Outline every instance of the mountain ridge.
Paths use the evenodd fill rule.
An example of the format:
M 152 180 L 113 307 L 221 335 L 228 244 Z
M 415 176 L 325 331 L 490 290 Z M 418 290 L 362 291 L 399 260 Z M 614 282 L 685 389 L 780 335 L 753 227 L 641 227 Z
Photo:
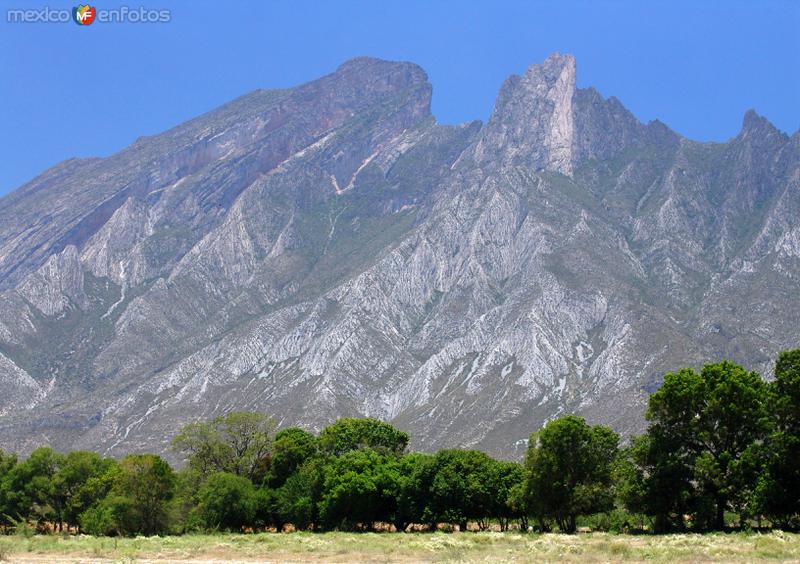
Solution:
M 776 352 L 800 341 L 794 320 L 800 313 L 800 145 L 753 111 L 744 114 L 742 132 L 725 144 L 688 141 L 657 120 L 642 124 L 615 98 L 577 87 L 574 57 L 557 54 L 505 81 L 489 121 L 439 126 L 429 111 L 432 88 L 420 66 L 362 57 L 343 63 L 334 73 L 295 88 L 255 91 L 158 135 L 146 137 L 107 159 L 71 160 L 51 168 L 0 202 L 0 378 L 11 392 L 0 403 L 0 446 L 25 451 L 40 443 L 100 448 L 112 454 L 133 450 L 167 451 L 170 437 L 181 424 L 236 408 L 274 412 L 283 424 L 322 425 L 342 415 L 377 415 L 413 432 L 419 448 L 477 446 L 504 457 L 520 456 L 527 434 L 557 414 L 573 410 L 627 433 L 642 429 L 641 407 L 664 371 L 726 355 L 768 374 Z

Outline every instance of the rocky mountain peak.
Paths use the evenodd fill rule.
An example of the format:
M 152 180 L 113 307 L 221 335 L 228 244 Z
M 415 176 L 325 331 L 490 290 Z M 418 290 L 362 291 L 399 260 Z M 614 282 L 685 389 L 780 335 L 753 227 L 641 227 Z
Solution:
M 335 73 L 354 73 L 362 75 L 371 74 L 376 76 L 392 74 L 399 72 L 405 72 L 416 81 L 420 83 L 425 83 L 428 79 L 426 72 L 418 65 L 412 62 L 394 61 L 390 61 L 368 56 L 358 56 L 345 61 L 338 66 Z
M 754 109 L 750 109 L 744 114 L 742 126 L 736 140 L 752 140 L 756 139 L 777 141 L 780 140 L 785 141 L 788 137 L 774 126 L 768 119 L 759 115 Z
M 487 125 L 477 152 L 478 162 L 490 160 L 512 165 L 524 164 L 557 171 L 571 176 L 573 165 L 572 153 L 574 132 L 573 100 L 576 88 L 576 67 L 574 56 L 554 53 L 541 64 L 530 66 L 522 76 L 513 75 L 506 80 L 498 96 L 494 111 Z
M 544 91 L 548 91 L 554 88 L 574 93 L 576 80 L 576 61 L 573 55 L 569 54 L 562 55 L 557 52 L 552 54 L 540 64 L 532 64 L 526 70 L 522 79 L 534 88 L 540 88 Z
M 413 97 L 417 108 L 417 113 L 426 117 L 430 115 L 430 106 L 432 91 L 426 72 L 416 64 L 408 62 L 397 62 L 368 57 L 356 57 L 341 64 L 329 78 L 333 81 L 340 82 L 360 88 L 362 97 L 381 96 L 396 94 Z M 319 83 L 324 86 L 324 81 L 314 81 L 308 85 Z
M 609 158 L 626 148 L 644 145 L 665 137 L 664 128 L 648 128 L 642 124 L 615 97 L 605 98 L 593 88 L 580 89 L 576 88 L 576 62 L 572 55 L 555 53 L 540 64 L 531 65 L 522 76 L 514 75 L 506 80 L 498 96 L 494 111 L 484 131 L 476 152 L 478 162 L 484 163 L 491 162 L 550 170 L 571 176 L 576 167 L 587 160 Z

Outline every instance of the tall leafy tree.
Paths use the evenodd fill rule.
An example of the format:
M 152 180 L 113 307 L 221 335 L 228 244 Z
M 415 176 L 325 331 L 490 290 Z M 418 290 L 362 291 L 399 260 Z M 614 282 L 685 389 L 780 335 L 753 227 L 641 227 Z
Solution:
M 57 506 L 61 508 L 61 516 L 68 525 L 79 525 L 79 515 L 106 495 L 110 487 L 117 464 L 113 459 L 104 459 L 97 453 L 85 451 L 73 451 L 64 456 L 61 460 L 57 472 L 53 475 L 54 495 L 57 500 Z
M 290 523 L 300 530 L 315 528 L 319 521 L 319 506 L 323 493 L 325 460 L 316 456 L 308 460 L 293 473 L 277 491 L 273 513 L 276 527 L 280 530 L 284 524 Z
M 620 450 L 613 467 L 612 474 L 617 498 L 629 512 L 636 514 L 645 514 L 661 500 L 672 501 L 671 496 L 656 495 L 653 499 L 650 498 L 651 492 L 646 483 L 644 470 L 650 446 L 648 434 L 643 436 L 633 437 L 629 446 Z M 664 507 L 658 511 L 663 514 L 672 512 L 669 507 Z M 647 476 L 652 475 L 653 469 L 648 467 Z M 668 484 L 671 480 L 665 480 Z M 654 493 L 656 488 L 652 488 Z
M 204 476 L 219 472 L 227 472 L 246 477 L 255 483 L 261 483 L 269 470 L 274 434 L 276 424 L 269 415 L 246 412 L 235 412 L 206 422 L 197 422 L 184 426 L 173 440 L 173 448 L 188 457 L 189 464 Z
M 685 438 L 692 433 L 691 429 L 697 412 L 702 380 L 699 374 L 688 368 L 676 373 L 667 374 L 654 407 L 649 410 L 647 416 L 651 421 L 647 434 L 634 440 L 630 448 L 623 450 L 620 468 L 618 488 L 627 508 L 633 512 L 640 511 L 654 516 L 656 531 L 684 528 L 683 516 L 693 510 L 695 494 L 694 471 L 695 450 L 686 445 Z M 654 405 L 653 395 L 649 404 Z
M 411 523 L 422 523 L 426 521 L 426 511 L 428 506 L 430 488 L 434 474 L 434 455 L 423 453 L 407 453 L 397 461 L 398 478 L 395 484 L 394 498 L 396 499 L 396 507 L 392 522 L 398 531 L 404 531 Z
M 173 530 L 178 533 L 184 533 L 203 529 L 207 526 L 198 510 L 199 502 L 199 493 L 209 476 L 205 476 L 190 465 L 186 465 L 175 473 L 175 482 L 174 495 L 171 502 L 170 513 L 175 519 Z
M 599 426 L 590 427 L 582 418 L 570 415 L 551 421 L 539 432 L 531 435 L 526 462 L 529 472 L 529 505 L 542 523 L 547 519 L 554 519 L 562 531 L 569 533 L 576 531 L 576 518 L 580 515 L 605 511 L 613 507 L 612 466 L 617 454 L 619 438 L 609 427 Z
M 466 530 L 468 521 L 472 520 L 482 522 L 492 515 L 495 502 L 492 486 L 494 479 L 494 461 L 482 451 L 450 449 L 438 451 L 430 468 L 433 477 L 430 483 L 429 498 L 426 514 L 430 523 L 445 522 L 458 524 L 461 531 Z
M 397 506 L 395 494 L 400 476 L 397 458 L 368 449 L 348 451 L 341 455 L 329 459 L 324 468 L 324 478 L 322 496 L 319 504 L 321 519 L 328 528 L 352 529 L 358 527 L 372 529 L 375 521 L 392 522 Z
M 753 489 L 755 512 L 762 513 L 779 525 L 794 528 L 800 526 L 800 349 L 782 352 L 776 362 L 775 373 L 775 381 L 771 383 L 769 404 L 772 417 L 772 429 L 764 444 L 755 448 L 756 485 Z
M 726 509 L 741 509 L 746 502 L 741 484 L 747 461 L 747 451 L 755 442 L 763 439 L 769 427 L 767 407 L 767 387 L 759 375 L 728 361 L 718 363 L 705 365 L 699 374 L 689 368 L 666 374 L 661 388 L 650 397 L 647 416 L 650 421 L 648 451 L 642 454 L 651 500 L 662 498 L 653 508 L 661 524 L 676 523 L 684 512 L 694 513 L 697 527 L 723 529 Z
M 499 519 L 502 530 L 508 530 L 510 519 L 525 518 L 525 513 L 521 506 L 516 505 L 518 500 L 515 496 L 526 480 L 526 474 L 523 465 L 514 462 L 502 461 L 494 461 L 491 474 L 490 493 L 493 500 L 493 505 L 490 516 Z
M 518 518 L 521 531 L 529 531 L 529 518 L 533 512 L 529 505 L 528 492 L 528 488 L 529 480 L 526 473 L 521 482 L 517 483 L 510 489 L 506 503 L 512 516 Z
M 139 533 L 151 535 L 167 531 L 169 524 L 169 502 L 174 495 L 175 475 L 169 464 L 157 455 L 143 454 L 139 455 L 129 455 L 122 460 L 110 496 L 111 511 L 118 530 L 126 534 Z
M 794 434 L 800 433 L 800 348 L 780 353 L 775 366 L 775 394 L 774 407 L 779 430 L 786 430 Z

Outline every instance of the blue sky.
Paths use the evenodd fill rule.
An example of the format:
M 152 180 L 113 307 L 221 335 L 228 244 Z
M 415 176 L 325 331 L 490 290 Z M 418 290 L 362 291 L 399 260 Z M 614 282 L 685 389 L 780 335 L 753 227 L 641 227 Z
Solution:
M 93 3 L 98 9 L 124 5 L 172 10 L 172 21 L 165 24 L 11 24 L 6 22 L 7 7 L 71 8 L 73 4 L 50 1 L 8 0 L 0 10 L 0 125 L 0 195 L 12 190 L 59 161 L 74 156 L 105 156 L 120 150 L 141 135 L 155 134 L 253 89 L 291 86 L 333 71 L 342 61 L 361 54 L 419 63 L 427 72 L 434 88 L 433 111 L 440 122 L 453 123 L 488 117 L 503 79 L 556 51 L 573 53 L 577 57 L 579 86 L 594 86 L 605 96 L 615 95 L 642 121 L 658 118 L 683 135 L 698 140 L 725 140 L 737 134 L 744 112 L 752 107 L 789 134 L 800 128 L 800 2 L 792 1 L 521 1 L 352 1 L 170 2 L 163 0 Z

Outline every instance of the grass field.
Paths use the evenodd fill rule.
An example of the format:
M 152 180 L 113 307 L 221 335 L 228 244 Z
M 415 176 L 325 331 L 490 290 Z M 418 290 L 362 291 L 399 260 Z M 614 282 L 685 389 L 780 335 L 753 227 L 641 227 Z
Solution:
M 333 533 L 311 533 L 236 535 L 195 535 L 123 539 L 64 536 L 0 537 L 0 560 L 8 562 L 88 562 L 179 562 L 183 563 L 240 562 L 528 562 L 598 561 L 747 562 L 764 560 L 800 562 L 800 535 L 778 532 L 762 534 L 750 533 L 693 535 L 631 536 L 596 533 L 578 535 L 497 533 L 484 532 L 459 534 Z

